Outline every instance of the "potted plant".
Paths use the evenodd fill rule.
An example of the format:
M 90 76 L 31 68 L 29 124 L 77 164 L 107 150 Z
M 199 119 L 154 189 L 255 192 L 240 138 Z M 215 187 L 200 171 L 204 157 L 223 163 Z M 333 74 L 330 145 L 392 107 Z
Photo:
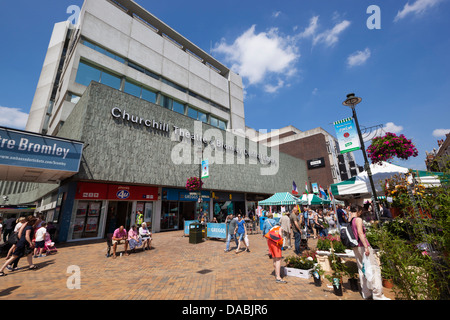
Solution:
M 288 256 L 285 260 L 286 265 L 284 269 L 287 276 L 293 276 L 302 278 L 307 279 L 311 276 L 311 270 L 313 269 L 315 264 L 313 258 L 311 257 Z
M 341 258 L 335 255 L 333 245 L 332 246 L 330 250 L 331 250 L 331 254 L 329 257 L 329 259 L 332 271 L 331 274 L 329 274 L 325 275 L 325 276 L 329 282 L 333 285 L 334 293 L 338 296 L 342 296 L 343 292 L 342 287 L 342 278 L 345 273 L 345 267 L 341 260 Z
M 325 272 L 322 268 L 320 264 L 316 263 L 311 271 L 311 274 L 313 278 L 315 286 L 320 287 L 322 283 L 321 277 L 323 276 Z
M 187 180 L 186 185 L 186 190 L 191 191 L 198 191 L 202 187 L 203 183 L 198 177 L 191 177 Z
M 367 155 L 371 160 L 372 164 L 380 163 L 380 164 L 384 161 L 392 160 L 395 157 L 405 160 L 411 157 L 418 157 L 418 151 L 412 142 L 403 135 L 397 136 L 396 134 L 388 132 L 383 136 L 373 138 L 371 144 L 367 150 Z
M 348 279 L 350 286 L 351 290 L 355 292 L 359 291 L 358 282 L 359 274 L 358 270 L 357 263 L 353 261 L 347 261 L 345 264 L 345 272 L 348 277 Z

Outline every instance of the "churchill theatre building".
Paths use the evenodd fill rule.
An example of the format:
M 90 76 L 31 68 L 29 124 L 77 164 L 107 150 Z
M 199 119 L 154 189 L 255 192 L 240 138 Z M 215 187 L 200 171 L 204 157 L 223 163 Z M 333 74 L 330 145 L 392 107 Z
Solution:
M 150 223 L 153 232 L 183 229 L 183 220 L 194 220 L 199 205 L 212 218 L 223 219 L 227 213 L 245 213 L 255 208 L 257 201 L 264 199 L 276 192 L 290 192 L 293 180 L 300 186 L 307 181 L 306 162 L 246 138 L 242 80 L 239 76 L 133 1 L 125 0 L 86 0 L 81 9 L 77 27 L 65 22 L 55 24 L 28 120 L 25 132 L 82 144 L 81 155 L 77 171 L 56 181 L 44 180 L 24 180 L 16 187 L 17 182 L 2 182 L 2 192 L 8 195 L 9 203 L 16 205 L 34 205 L 37 212 L 56 224 L 58 240 L 62 242 L 89 239 L 102 238 L 121 224 L 128 228 L 135 222 L 136 211 L 143 211 L 145 221 Z M 209 177 L 204 179 L 201 192 L 188 192 L 185 187 L 187 179 L 200 174 L 201 159 L 209 161 Z M 59 151 L 63 157 L 65 151 L 62 147 Z

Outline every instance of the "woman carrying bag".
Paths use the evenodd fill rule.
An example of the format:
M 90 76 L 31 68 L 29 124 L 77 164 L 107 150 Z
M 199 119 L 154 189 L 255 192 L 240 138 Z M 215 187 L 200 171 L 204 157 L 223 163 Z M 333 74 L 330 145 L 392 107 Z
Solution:
M 361 294 L 364 299 L 368 299 L 372 296 L 373 300 L 391 300 L 384 296 L 382 284 L 380 267 L 376 258 L 374 252 L 369 243 L 366 236 L 366 231 L 361 218 L 362 212 L 362 207 L 358 206 L 352 206 L 350 209 L 350 219 L 349 223 L 358 242 L 358 246 L 353 248 L 353 249 L 357 263 L 361 286 Z

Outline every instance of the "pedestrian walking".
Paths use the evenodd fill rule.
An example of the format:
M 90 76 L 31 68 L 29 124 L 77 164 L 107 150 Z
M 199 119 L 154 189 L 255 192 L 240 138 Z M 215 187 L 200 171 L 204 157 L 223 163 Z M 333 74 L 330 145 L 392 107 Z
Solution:
M 299 211 L 297 207 L 294 207 L 291 214 L 290 215 L 290 224 L 293 232 L 294 238 L 294 251 L 296 254 L 300 254 L 301 236 L 301 230 L 302 216 L 299 216 Z
M 363 211 L 361 206 L 354 206 L 350 208 L 350 219 L 349 223 L 351 226 L 354 234 L 358 240 L 358 246 L 353 248 L 353 249 L 357 263 L 361 286 L 361 294 L 364 299 L 369 299 L 371 295 L 374 300 L 391 300 L 384 296 L 381 277 L 381 270 L 372 248 L 366 236 L 366 231 L 361 218 L 361 216 Z M 364 274 L 363 267 L 363 262 L 366 258 L 372 267 L 373 278 L 370 282 Z M 366 264 L 364 267 L 369 268 Z
M 328 235 L 327 230 L 326 226 L 325 228 L 326 222 L 325 217 L 322 209 L 318 209 L 318 211 L 315 217 L 314 221 L 316 230 L 317 230 L 319 236 L 321 236 L 325 237 Z
M 285 284 L 287 282 L 281 278 L 281 268 L 282 252 L 281 247 L 277 245 L 273 240 L 267 239 L 267 243 L 269 251 L 269 255 L 272 259 L 276 278 L 276 283 Z M 264 237 L 271 229 L 277 225 L 277 222 L 273 218 L 273 214 L 269 213 L 264 223 L 262 232 Z M 282 229 L 280 226 L 280 232 Z
M 291 212 L 287 211 L 286 212 L 285 211 L 280 219 L 280 225 L 282 229 L 283 245 L 282 250 L 290 249 L 291 247 L 291 229 L 290 224 L 291 226 L 290 217 L 290 213 Z
M 249 246 L 247 244 L 244 240 L 244 238 L 247 233 L 245 224 L 245 220 L 243 219 L 241 214 L 238 214 L 238 219 L 236 229 L 235 227 L 235 232 L 236 236 L 239 240 L 238 241 L 238 246 L 236 250 L 236 255 L 239 251 L 241 242 L 243 242 L 246 248 L 246 252 L 250 252 Z
M 229 252 L 230 250 L 230 245 L 231 239 L 235 239 L 234 240 L 236 244 L 236 249 L 238 246 L 238 241 L 235 234 L 234 230 L 236 229 L 237 225 L 237 218 L 236 218 L 231 214 L 227 216 L 225 222 L 227 225 L 227 232 L 226 249 L 224 249 L 225 252 Z
M 3 239 L 4 243 L 6 243 L 8 238 L 13 231 L 16 224 L 16 219 L 15 217 L 11 217 L 11 218 L 6 219 L 3 224 Z
M 34 258 L 36 258 L 43 257 L 42 253 L 44 249 L 45 243 L 45 236 L 47 232 L 47 228 L 46 230 L 47 222 L 43 221 L 40 228 L 36 230 L 35 237 L 35 241 Z
M 32 241 L 34 233 L 34 227 L 33 227 L 37 220 L 34 216 L 29 216 L 26 223 L 20 228 L 18 235 L 19 239 L 16 245 L 16 247 L 11 257 L 3 265 L 0 270 L 0 276 L 5 276 L 6 274 L 4 272 L 5 268 L 15 261 L 15 260 L 20 258 L 26 255 L 29 266 L 29 270 L 37 269 L 37 266 L 33 264 L 32 258 L 33 250 L 34 245 Z

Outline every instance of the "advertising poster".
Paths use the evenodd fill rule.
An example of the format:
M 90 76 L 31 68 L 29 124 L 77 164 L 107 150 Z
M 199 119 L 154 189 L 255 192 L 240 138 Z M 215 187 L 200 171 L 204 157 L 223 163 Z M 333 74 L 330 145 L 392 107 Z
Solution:
M 209 160 L 207 159 L 202 161 L 202 173 L 201 177 L 202 179 L 207 178 L 209 178 Z
M 340 153 L 342 154 L 360 149 L 360 143 L 359 138 L 355 124 L 353 118 L 348 118 L 335 122 L 334 123 L 337 138 L 339 143 Z

